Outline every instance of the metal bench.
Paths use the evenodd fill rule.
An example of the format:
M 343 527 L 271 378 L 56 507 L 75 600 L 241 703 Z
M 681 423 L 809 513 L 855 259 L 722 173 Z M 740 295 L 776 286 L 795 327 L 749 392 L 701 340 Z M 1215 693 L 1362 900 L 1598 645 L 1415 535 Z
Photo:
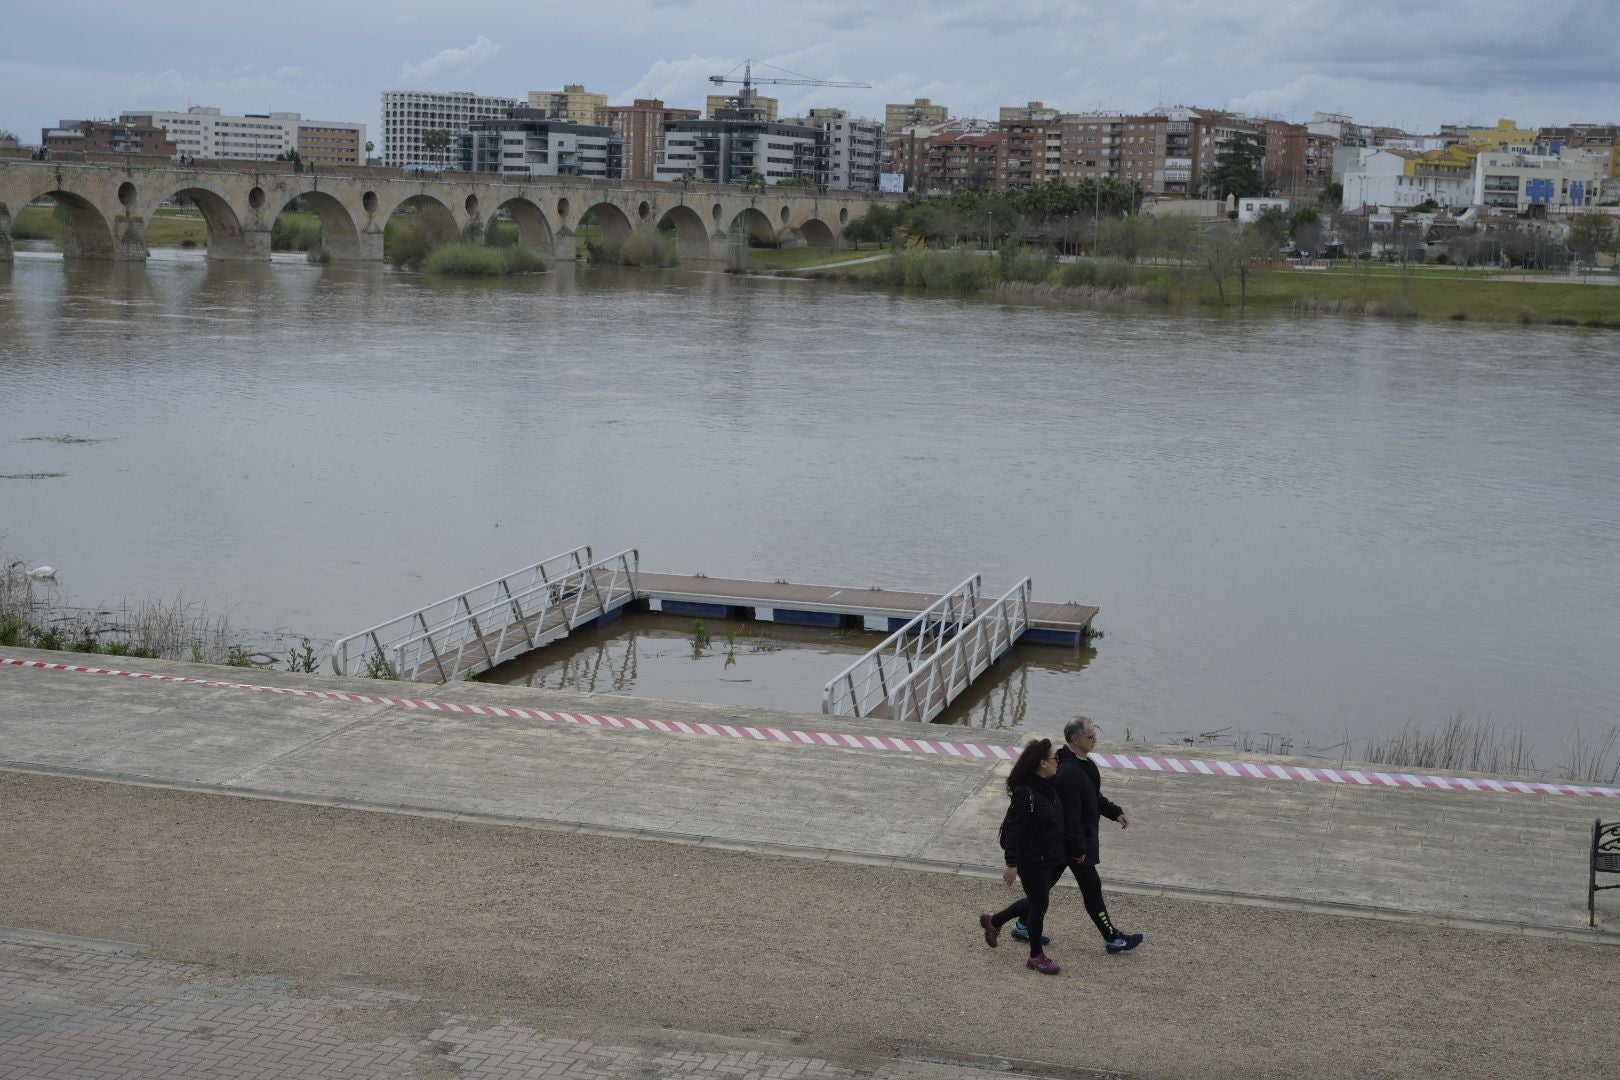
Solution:
M 1620 882 L 1606 885 L 1597 885 L 1599 873 L 1620 875 L 1620 821 L 1605 823 L 1600 819 L 1594 821 L 1589 876 L 1589 926 L 1595 927 L 1595 892 L 1610 889 L 1620 889 Z

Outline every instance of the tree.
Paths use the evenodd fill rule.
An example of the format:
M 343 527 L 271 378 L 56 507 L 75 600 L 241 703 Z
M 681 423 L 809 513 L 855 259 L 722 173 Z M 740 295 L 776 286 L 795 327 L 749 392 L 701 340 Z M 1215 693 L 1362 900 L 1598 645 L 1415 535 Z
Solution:
M 1101 223 L 1102 229 L 1099 239 L 1099 249 L 1103 253 L 1120 257 L 1134 263 L 1147 243 L 1149 230 L 1142 218 L 1136 215 L 1128 215 Z
M 1613 219 L 1603 214 L 1587 213 L 1576 216 L 1571 222 L 1568 240 L 1569 247 L 1590 267 L 1599 252 L 1607 253 L 1613 251 L 1616 243 L 1616 229 Z
M 1198 263 L 1216 285 L 1220 305 L 1225 306 L 1226 300 L 1224 285 L 1235 269 L 1240 256 L 1239 249 L 1239 235 L 1234 227 L 1223 224 L 1208 229 L 1200 238 L 1197 250 Z
M 1229 195 L 1245 198 L 1264 194 L 1265 188 L 1262 172 L 1264 148 L 1251 134 L 1238 132 L 1217 156 L 1216 165 L 1205 182 L 1205 186 L 1214 197 L 1223 198 Z
M 430 129 L 422 132 L 422 142 L 424 149 L 438 157 L 438 162 L 442 169 L 444 162 L 444 154 L 450 144 L 451 136 L 449 131 L 442 129 Z
M 1306 253 L 1320 253 L 1324 232 L 1320 215 L 1316 209 L 1309 207 L 1302 207 L 1295 212 L 1290 221 L 1290 232 L 1295 248 Z
M 1331 211 L 1337 211 L 1341 208 L 1343 199 L 1343 184 L 1339 181 L 1333 181 L 1326 185 L 1318 197 L 1318 203 L 1321 208 Z
M 766 177 L 757 171 L 753 171 L 748 174 L 743 183 L 743 189 L 751 191 L 764 191 L 766 187 Z
M 375 145 L 373 141 L 368 140 L 365 144 L 365 152 L 368 158 L 372 155 L 375 149 Z
M 1282 207 L 1274 205 L 1266 207 L 1249 227 L 1246 233 L 1254 233 L 1268 243 L 1272 252 L 1280 250 L 1288 239 L 1290 231 L 1290 220 L 1286 212 Z

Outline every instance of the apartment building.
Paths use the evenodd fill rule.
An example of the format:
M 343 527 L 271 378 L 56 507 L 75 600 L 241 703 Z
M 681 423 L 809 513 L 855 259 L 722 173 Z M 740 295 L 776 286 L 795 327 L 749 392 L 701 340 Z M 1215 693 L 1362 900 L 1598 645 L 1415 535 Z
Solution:
M 1602 175 L 1609 181 L 1620 180 L 1620 154 L 1616 153 L 1617 138 L 1620 134 L 1620 124 L 1574 124 L 1566 126 L 1540 128 L 1536 145 L 1539 152 L 1559 154 L 1571 157 L 1587 156 L 1597 164 Z
M 501 119 L 518 104 L 515 99 L 480 95 L 467 91 L 440 92 L 420 91 L 389 91 L 382 94 L 384 164 L 398 168 L 418 167 L 441 168 L 454 156 L 454 150 L 473 122 Z M 429 151 L 423 143 L 424 132 L 443 129 L 451 136 L 450 157 Z
M 504 118 L 472 121 L 458 142 L 458 167 L 468 171 L 533 176 L 565 176 L 598 179 L 621 179 L 624 167 L 624 142 L 609 126 L 585 125 L 552 118 L 545 109 L 512 108 Z
M 1334 151 L 1338 143 L 1330 135 L 1312 133 L 1307 125 L 1267 119 L 1264 123 L 1265 153 L 1265 179 L 1267 187 L 1279 195 L 1296 198 L 1310 198 L 1321 192 L 1332 180 Z
M 768 122 L 777 122 L 779 115 L 779 99 L 763 96 L 751 88 L 746 102 L 740 93 L 731 95 L 721 94 L 711 94 L 706 97 L 706 116 L 710 119 L 718 119 L 722 112 L 733 112 L 737 110 L 754 110 L 756 114 L 752 118 Z
M 807 127 L 817 132 L 814 166 L 817 187 L 830 190 L 878 190 L 884 128 L 874 121 L 850 118 L 844 110 L 835 108 L 811 109 L 808 117 L 788 120 L 784 123 Z
M 1359 147 L 1357 165 L 1342 174 L 1341 209 L 1346 211 L 1373 208 L 1407 209 L 1431 201 L 1444 208 L 1465 207 L 1473 202 L 1473 154 L 1459 147 L 1427 152 L 1377 147 Z
M 676 120 L 695 120 L 701 116 L 698 110 L 667 107 L 661 99 L 637 99 L 629 106 L 602 105 L 596 111 L 598 124 L 611 128 L 624 145 L 623 176 L 628 179 L 650 180 L 655 178 L 659 161 L 663 156 L 666 125 Z
M 42 129 L 41 146 L 50 151 L 74 151 L 168 157 L 173 158 L 178 154 L 175 144 L 161 128 L 146 122 L 121 118 L 117 120 L 61 120 L 56 126 Z
M 527 95 L 528 108 L 542 110 L 550 117 L 587 125 L 595 125 L 603 122 L 597 111 L 608 104 L 607 95 L 589 92 L 580 84 L 567 84 L 559 91 L 529 91 Z
M 1001 109 L 996 128 L 1003 136 L 1003 147 L 997 186 L 1004 188 L 1027 187 L 1060 179 L 1063 131 L 1057 110 L 1048 110 L 1037 101 L 1025 107 Z
M 818 132 L 813 128 L 790 123 L 772 122 L 723 109 L 720 116 L 711 119 L 677 120 L 665 125 L 663 157 L 656 169 L 656 180 L 674 182 L 687 177 L 704 182 L 741 183 L 757 172 L 769 186 L 788 181 L 815 181 Z
M 933 126 L 945 124 L 949 119 L 947 106 L 936 105 L 927 98 L 916 98 L 911 104 L 886 104 L 885 109 L 884 126 L 886 131 L 899 132 L 906 128 L 916 126 Z
M 926 192 L 948 192 L 966 188 L 976 190 L 993 188 L 1002 174 L 1005 149 L 1005 134 L 998 130 L 947 130 L 935 133 L 928 139 L 919 188 Z
M 1543 217 L 1550 211 L 1570 211 L 1597 204 L 1601 195 L 1603 178 L 1598 163 L 1584 156 L 1579 159 L 1530 153 L 1480 152 L 1475 158 L 1473 203 L 1484 207 L 1512 211 L 1524 216 Z
M 175 145 L 175 155 L 201 159 L 271 160 L 295 150 L 303 161 L 318 165 L 362 165 L 367 132 L 364 124 L 350 122 L 306 120 L 297 112 L 271 112 L 264 114 L 227 115 L 215 107 L 194 106 L 183 112 L 144 110 L 121 113 L 121 122 L 150 125 L 164 130 Z

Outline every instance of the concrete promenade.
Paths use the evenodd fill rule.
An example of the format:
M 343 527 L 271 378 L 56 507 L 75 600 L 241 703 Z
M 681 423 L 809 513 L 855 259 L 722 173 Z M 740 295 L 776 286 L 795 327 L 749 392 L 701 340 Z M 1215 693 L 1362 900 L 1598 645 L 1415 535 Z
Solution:
M 0 665 L 0 767 L 326 804 L 650 838 L 822 860 L 877 864 L 961 874 L 991 874 L 1000 860 L 994 838 L 1004 802 L 1005 765 L 983 760 L 588 727 Z M 1586 929 L 1584 862 L 1592 818 L 1620 812 L 1620 801 L 1562 796 L 1409 790 L 1104 770 L 1104 788 L 1133 818 L 1128 833 L 1104 823 L 1104 877 L 1112 889 L 1620 943 L 1620 914 L 1610 899 L 1596 932 Z M 918 734 L 915 726 L 457 682 L 423 694 L 432 700 L 831 732 Z M 391 684 L 173 663 L 7 649 L 8 657 L 309 689 L 396 693 Z M 973 731 L 956 736 L 969 741 L 1015 745 L 1020 733 Z M 1107 740 L 1128 718 L 1099 717 Z

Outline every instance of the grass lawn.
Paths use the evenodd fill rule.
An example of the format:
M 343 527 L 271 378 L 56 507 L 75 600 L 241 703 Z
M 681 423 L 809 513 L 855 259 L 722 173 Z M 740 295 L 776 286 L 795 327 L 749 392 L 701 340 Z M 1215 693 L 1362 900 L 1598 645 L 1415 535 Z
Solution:
M 1409 305 L 1416 317 L 1434 319 L 1469 319 L 1490 322 L 1543 322 L 1597 324 L 1620 327 L 1620 287 L 1602 284 L 1584 285 L 1567 281 L 1533 282 L 1502 280 L 1498 277 L 1463 277 L 1454 271 L 1413 274 L 1359 274 L 1352 270 L 1341 272 L 1311 272 L 1288 270 L 1266 270 L 1250 275 L 1248 305 L 1262 309 L 1289 309 L 1296 300 Z M 1205 302 L 1213 300 L 1216 292 L 1206 279 L 1198 287 Z M 1228 305 L 1237 303 L 1238 293 L 1235 280 L 1226 284 Z

